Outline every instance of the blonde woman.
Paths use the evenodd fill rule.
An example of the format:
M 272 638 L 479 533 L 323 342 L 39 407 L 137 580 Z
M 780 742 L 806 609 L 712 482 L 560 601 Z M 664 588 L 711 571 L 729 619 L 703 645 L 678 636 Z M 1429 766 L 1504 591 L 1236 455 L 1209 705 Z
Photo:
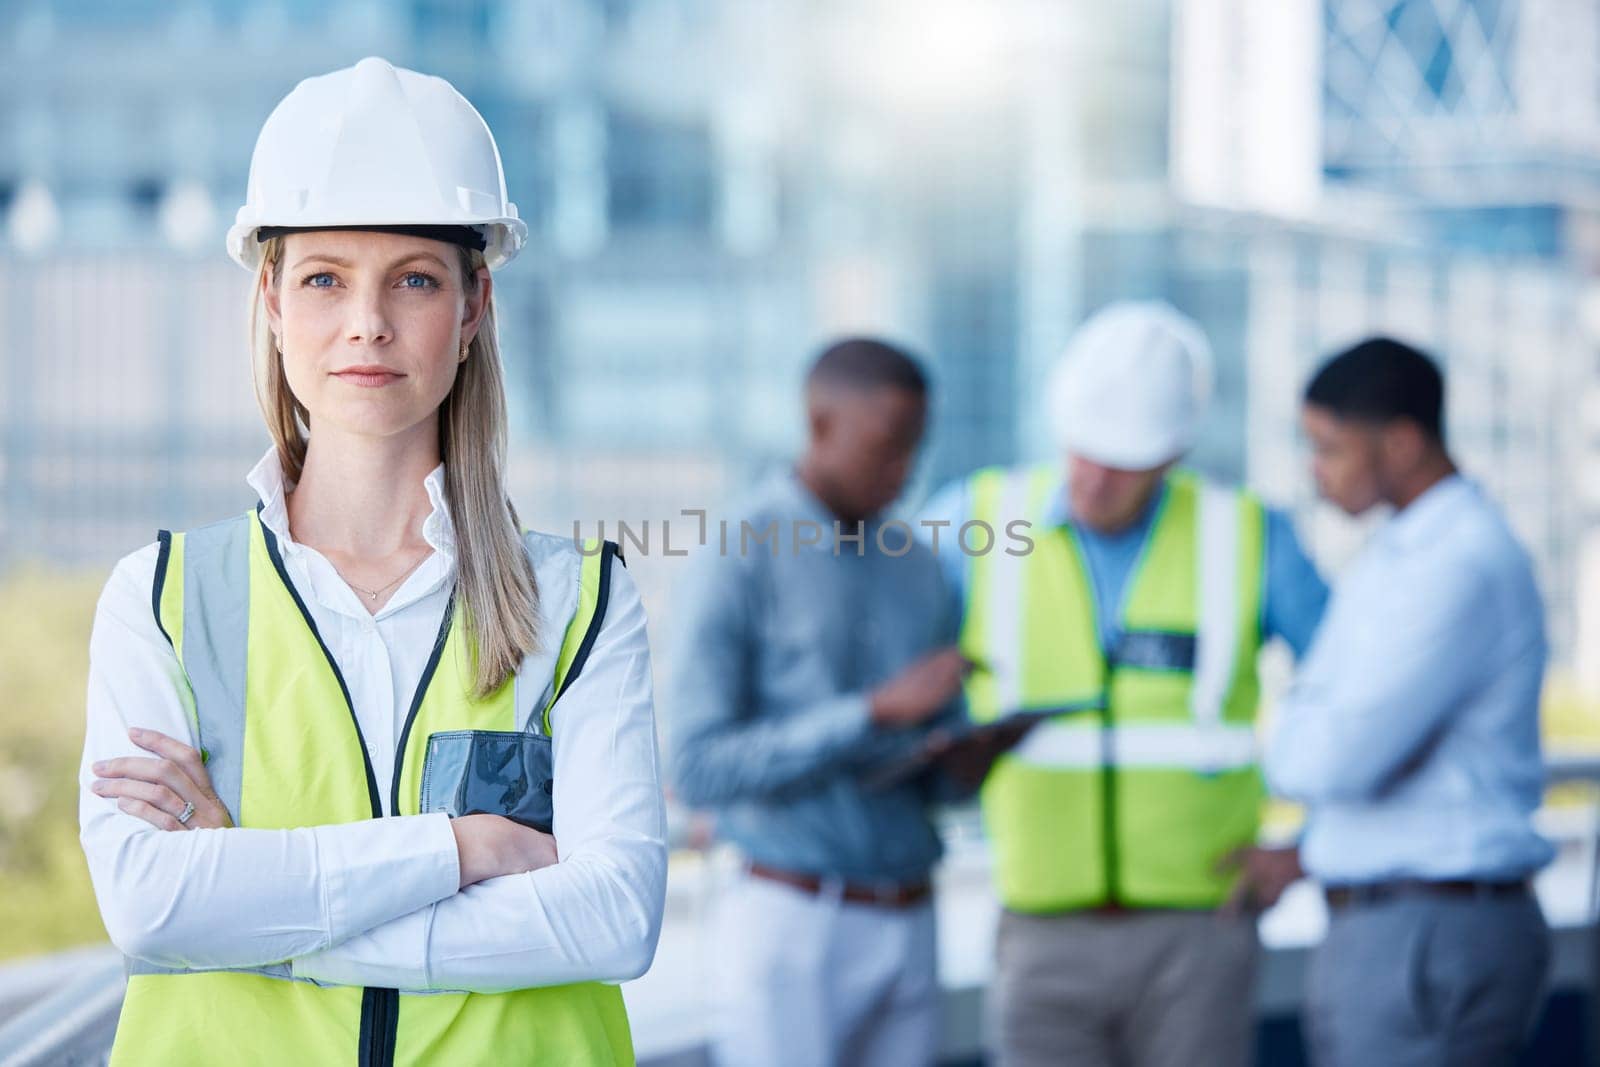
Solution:
M 643 973 L 653 957 L 663 906 L 666 857 L 644 618 L 637 593 L 613 550 L 522 531 L 502 485 L 507 425 L 490 272 L 518 252 L 526 231 L 506 197 L 497 147 L 478 113 L 446 82 L 371 60 L 299 84 L 266 121 L 253 156 L 247 201 L 229 235 L 230 254 L 255 273 L 250 325 L 257 391 L 274 444 L 248 478 L 260 504 L 245 514 L 159 540 L 118 563 L 100 602 L 93 630 L 81 810 L 82 839 L 108 933 L 129 959 L 130 982 L 111 1059 L 120 1064 L 632 1063 L 634 1053 L 617 982 Z

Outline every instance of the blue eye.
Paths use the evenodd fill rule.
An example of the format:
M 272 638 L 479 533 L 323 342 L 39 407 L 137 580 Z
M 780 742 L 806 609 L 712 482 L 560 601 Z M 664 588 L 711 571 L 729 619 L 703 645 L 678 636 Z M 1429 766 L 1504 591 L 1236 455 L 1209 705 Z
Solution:
M 436 288 L 438 283 L 434 277 L 422 272 L 409 272 L 402 278 L 402 287 L 416 289 Z
M 319 272 L 305 277 L 302 281 L 302 285 L 313 288 L 330 288 L 333 284 L 333 274 L 326 272 Z

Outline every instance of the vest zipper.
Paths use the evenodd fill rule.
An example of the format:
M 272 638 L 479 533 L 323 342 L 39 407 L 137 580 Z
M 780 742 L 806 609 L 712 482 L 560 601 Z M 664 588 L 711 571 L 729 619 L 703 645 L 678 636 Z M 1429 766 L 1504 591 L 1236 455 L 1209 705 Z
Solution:
M 399 990 L 369 987 L 363 990 L 362 1054 L 361 1067 L 393 1067 L 396 1053 L 399 1007 Z M 441 658 L 453 617 L 454 599 L 453 593 L 446 606 L 434 648 L 414 692 L 396 748 L 391 786 L 390 814 L 398 814 L 400 807 L 400 786 L 406 751 L 412 727 Z M 375 815 L 381 818 L 381 808 Z
M 398 990 L 368 987 L 363 989 L 359 1058 L 360 1067 L 391 1067 L 394 1062 L 398 1016 Z
M 1105 902 L 1113 906 L 1121 904 L 1120 859 L 1117 837 L 1116 768 L 1114 760 L 1114 720 L 1108 698 L 1100 714 L 1101 727 L 1102 857 L 1105 874 Z
M 398 990 L 364 986 L 359 1031 L 358 1060 L 360 1067 L 393 1067 L 398 1017 Z M 338 684 L 353 726 L 362 758 L 373 819 L 383 818 L 383 808 L 372 763 L 346 681 L 335 659 L 323 639 L 307 606 L 288 576 L 275 535 L 262 522 L 261 529 L 270 560 L 322 652 Z M 453 611 L 453 594 L 446 610 L 438 644 L 411 703 L 410 717 L 414 717 L 436 666 Z M 396 751 L 393 794 L 398 798 L 398 783 L 404 752 Z M 257 504 L 257 523 L 263 505 Z
M 1115 745 L 1114 741 L 1115 719 L 1112 707 L 1113 676 L 1116 668 L 1114 657 L 1107 655 L 1104 661 L 1104 688 L 1100 702 L 1100 773 L 1102 808 L 1101 830 L 1106 904 L 1115 906 L 1121 904 L 1120 857 L 1117 839 L 1117 821 Z
M 398 989 L 368 987 L 363 992 L 363 1005 L 361 1067 L 393 1067 L 397 1045 L 397 1031 L 400 1002 Z M 446 606 L 433 650 L 414 692 L 396 748 L 391 786 L 390 814 L 398 814 L 400 807 L 400 793 L 402 772 L 412 727 L 439 663 L 447 640 L 454 612 L 454 597 L 453 593 Z M 376 814 L 381 818 L 381 808 Z

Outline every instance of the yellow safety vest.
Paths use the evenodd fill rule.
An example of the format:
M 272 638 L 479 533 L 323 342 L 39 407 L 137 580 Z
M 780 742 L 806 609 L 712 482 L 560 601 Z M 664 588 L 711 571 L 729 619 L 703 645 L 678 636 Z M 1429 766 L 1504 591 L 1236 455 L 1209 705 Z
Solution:
M 968 482 L 973 517 L 1000 531 L 1017 518 L 1031 521 L 1032 551 L 995 549 L 972 559 L 960 647 L 984 668 L 970 676 L 967 692 L 972 718 L 983 723 L 1013 712 L 1060 709 L 997 762 L 980 793 L 986 826 L 994 852 L 999 895 L 1008 909 L 1042 914 L 1107 904 L 1141 907 L 1211 908 L 1224 900 L 1232 882 L 1214 868 L 1232 849 L 1255 841 L 1264 791 L 1258 768 L 1254 722 L 1260 692 L 1256 673 L 1264 566 L 1264 509 L 1248 493 L 1211 486 L 1184 472 L 1171 475 L 1123 599 L 1119 646 L 1109 654 L 1101 648 L 1093 589 L 1072 528 L 1041 521 L 1061 481 L 1056 469 L 980 470 Z
M 400 741 L 393 782 L 376 782 L 340 672 L 285 572 L 274 535 L 262 524 L 256 511 L 184 534 L 162 532 L 152 605 L 193 689 L 199 738 L 214 784 L 238 826 L 279 829 L 351 822 L 382 816 L 379 789 L 389 792 L 394 815 L 417 814 L 427 741 L 431 734 L 460 730 L 519 730 L 512 679 L 483 700 L 473 696 L 472 657 L 455 604 L 446 611 L 436 648 L 418 685 Z M 255 1064 L 292 1067 L 496 1063 L 633 1064 L 629 1024 L 618 986 L 592 982 L 491 994 L 463 993 L 406 994 L 390 989 L 326 986 L 291 979 L 287 963 L 246 971 L 183 971 L 129 960 L 130 977 L 112 1054 L 114 1065 Z M 602 621 L 614 545 L 587 554 L 560 537 L 531 533 L 524 537 L 541 594 L 541 615 L 564 635 L 557 656 L 530 657 L 519 674 L 523 694 L 539 694 L 547 734 L 552 704 L 581 670 Z

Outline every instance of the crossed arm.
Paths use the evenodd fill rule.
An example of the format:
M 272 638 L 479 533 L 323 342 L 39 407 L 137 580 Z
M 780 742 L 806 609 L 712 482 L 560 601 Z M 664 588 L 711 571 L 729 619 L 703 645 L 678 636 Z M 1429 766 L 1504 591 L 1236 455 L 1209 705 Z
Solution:
M 1496 600 L 1488 577 L 1457 557 L 1447 556 L 1419 561 L 1407 582 L 1386 588 L 1382 614 L 1357 627 L 1346 623 L 1318 639 L 1333 642 L 1299 675 L 1277 707 L 1277 725 L 1264 762 L 1268 781 L 1278 794 L 1308 804 L 1370 802 L 1405 775 L 1474 690 L 1483 684 L 1483 664 L 1490 663 L 1504 628 L 1483 622 L 1504 617 L 1507 609 Z
M 554 711 L 557 861 L 529 845 L 533 832 L 487 815 L 473 819 L 505 824 L 476 828 L 440 815 L 404 816 L 290 830 L 232 828 L 198 802 L 190 830 L 158 829 L 159 809 L 140 812 L 149 798 L 107 795 L 94 766 L 107 761 L 153 759 L 163 766 L 112 764 L 108 768 L 182 776 L 198 791 L 204 768 L 184 754 L 196 744 L 183 672 L 150 615 L 148 592 L 154 552 L 136 554 L 119 565 L 100 602 L 91 643 L 88 721 L 80 784 L 81 836 L 107 930 L 123 952 L 168 967 L 252 967 L 289 961 L 295 975 L 326 983 L 489 992 L 590 980 L 623 980 L 644 972 L 653 956 L 664 898 L 666 849 L 643 611 L 632 583 L 620 568 L 614 577 L 607 620 L 585 669 Z M 173 739 L 164 756 L 159 738 L 144 734 L 145 750 L 127 734 L 135 726 Z

